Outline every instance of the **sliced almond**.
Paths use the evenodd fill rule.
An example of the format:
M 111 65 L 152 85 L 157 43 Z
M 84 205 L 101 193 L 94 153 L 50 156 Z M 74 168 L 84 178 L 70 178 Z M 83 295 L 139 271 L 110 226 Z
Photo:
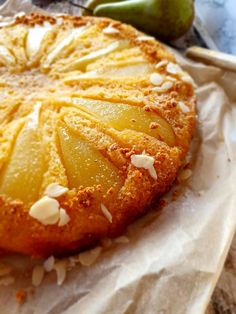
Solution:
M 166 69 L 168 73 L 173 74 L 179 74 L 183 71 L 182 70 L 179 65 L 171 62 L 170 61 L 167 65 Z
M 191 85 L 195 87 L 196 87 L 196 85 L 193 79 L 192 80 L 192 76 L 191 78 L 185 71 L 184 73 L 181 77 L 181 79 L 182 81 Z
M 45 191 L 45 194 L 50 197 L 53 198 L 58 197 L 68 192 L 69 189 L 66 187 L 64 187 L 57 183 L 52 183 L 48 185 Z
M 163 83 L 163 79 L 162 75 L 161 75 L 157 73 L 152 73 L 150 76 L 150 80 L 153 85 L 157 85 L 158 86 L 162 84 Z
M 150 36 L 141 36 L 137 37 L 137 40 L 140 41 L 151 41 L 155 40 L 155 38 Z
M 102 212 L 109 222 L 112 223 L 112 215 L 111 214 L 104 204 L 101 204 L 101 208 Z
M 101 252 L 102 248 L 101 247 L 97 247 L 93 249 L 79 254 L 79 260 L 81 264 L 85 266 L 89 266 L 94 263 L 99 256 Z
M 119 32 L 120 31 L 111 25 L 113 24 L 108 25 L 106 28 L 103 29 L 103 33 L 109 35 L 118 34 Z
M 169 76 L 167 76 L 166 79 L 168 81 L 176 82 L 176 78 Z
M 160 92 L 165 92 L 172 88 L 174 84 L 172 83 L 174 82 L 168 81 L 164 83 L 159 87 L 155 87 L 151 90 L 155 91 Z
M 143 168 L 149 171 L 150 176 L 154 179 L 157 180 L 157 175 L 156 171 L 154 167 L 154 163 L 155 161 L 154 157 L 143 154 L 135 154 L 131 156 L 131 164 L 138 168 Z
M 37 287 L 42 283 L 44 276 L 44 267 L 40 265 L 36 265 L 33 269 L 32 274 L 32 284 L 36 287 Z
M 66 278 L 67 268 L 67 261 L 65 260 L 61 260 L 59 261 L 54 264 L 54 268 L 56 272 L 57 276 L 57 284 L 60 286 L 64 282 Z
M 56 224 L 58 221 L 60 216 L 59 215 L 59 207 L 60 205 L 58 201 L 47 196 L 45 196 L 39 200 L 31 206 L 29 213 L 30 216 L 41 222 L 41 223 L 45 225 L 49 225 Z
M 49 258 L 45 260 L 43 265 L 46 272 L 48 272 L 52 271 L 55 263 L 55 259 L 54 256 L 50 256 Z
M 79 261 L 79 257 L 80 256 L 77 255 L 69 257 L 68 262 L 67 269 L 70 270 L 76 266 L 77 263 L 78 265 Z
M 111 247 L 112 243 L 113 243 L 112 239 L 108 238 L 103 238 L 101 241 L 101 243 L 104 248 L 108 248 Z
M 179 173 L 178 178 L 182 181 L 189 179 L 192 174 L 192 170 L 188 169 L 185 169 L 183 170 Z
M 178 102 L 178 105 L 182 112 L 184 113 L 188 113 L 190 110 L 188 106 L 187 107 L 183 101 L 179 101 L 181 102 Z
M 167 60 L 163 60 L 159 62 L 155 65 L 156 70 L 157 69 L 158 69 L 167 65 L 168 63 L 168 61 Z
M 59 210 L 59 214 L 60 216 L 58 226 L 61 227 L 67 224 L 70 220 L 70 218 L 65 209 L 61 208 Z

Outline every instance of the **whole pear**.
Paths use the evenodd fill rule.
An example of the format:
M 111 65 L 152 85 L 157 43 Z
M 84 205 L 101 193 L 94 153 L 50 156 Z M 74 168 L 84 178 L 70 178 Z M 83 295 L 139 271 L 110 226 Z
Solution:
M 94 16 L 106 16 L 132 25 L 145 32 L 153 35 L 165 41 L 176 39 L 180 37 L 188 31 L 192 24 L 194 16 L 194 7 L 193 0 L 127 0 L 125 1 L 115 2 L 97 5 L 94 10 Z

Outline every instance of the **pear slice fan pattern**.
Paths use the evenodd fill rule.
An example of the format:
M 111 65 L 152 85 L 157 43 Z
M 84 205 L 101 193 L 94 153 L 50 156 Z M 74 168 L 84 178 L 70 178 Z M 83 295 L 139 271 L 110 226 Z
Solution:
M 188 150 L 195 121 L 195 98 L 192 79 L 177 65 L 173 57 L 160 43 L 131 27 L 112 20 L 91 17 L 55 16 L 46 16 L 38 14 L 16 17 L 12 23 L 0 27 L 0 222 L 0 248 L 6 251 L 23 253 L 35 256 L 47 256 L 51 254 L 65 254 L 95 244 L 105 237 L 111 237 L 120 234 L 130 222 L 145 212 L 149 204 L 169 189 Z

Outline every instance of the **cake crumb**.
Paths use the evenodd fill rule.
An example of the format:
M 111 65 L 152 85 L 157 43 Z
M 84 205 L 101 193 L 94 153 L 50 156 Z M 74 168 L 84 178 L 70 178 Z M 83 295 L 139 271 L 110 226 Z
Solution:
M 159 204 L 160 209 L 161 208 L 165 207 L 168 203 L 166 199 L 160 199 Z
M 181 194 L 182 193 L 181 189 L 176 189 L 178 190 L 173 191 L 172 197 L 172 201 L 178 200 L 177 199 Z
M 204 190 L 200 190 L 199 192 L 198 190 L 198 196 L 202 196 L 206 193 L 205 192 Z
M 159 124 L 155 122 L 151 122 L 149 126 L 150 129 L 156 129 L 160 127 L 160 125 Z
M 18 290 L 16 293 L 16 300 L 18 304 L 24 304 L 26 302 L 27 298 L 27 292 L 24 290 Z

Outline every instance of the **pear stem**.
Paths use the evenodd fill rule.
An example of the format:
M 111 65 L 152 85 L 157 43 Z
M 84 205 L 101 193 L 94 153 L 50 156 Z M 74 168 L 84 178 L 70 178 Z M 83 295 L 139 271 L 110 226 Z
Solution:
M 75 3 L 73 0 L 69 0 L 69 3 L 72 5 L 80 8 L 88 11 L 92 13 L 93 13 L 93 10 L 89 9 L 86 7 L 80 4 Z

